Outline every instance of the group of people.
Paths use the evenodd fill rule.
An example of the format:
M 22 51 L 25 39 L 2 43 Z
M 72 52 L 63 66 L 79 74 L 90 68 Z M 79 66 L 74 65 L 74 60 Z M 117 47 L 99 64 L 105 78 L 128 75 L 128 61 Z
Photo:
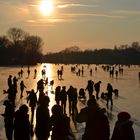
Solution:
M 20 69 L 22 70 L 18 71 L 18 78 L 22 78 L 24 74 L 24 72 L 22 68 Z M 29 66 L 28 65 L 27 74 L 27 78 L 31 77 L 30 76 L 31 71 Z M 37 69 L 34 69 L 34 80 L 36 78 L 37 74 Z
M 130 119 L 131 117 L 129 113 L 127 112 L 122 112 L 118 113 L 117 117 L 118 119 L 115 124 L 112 136 L 110 136 L 110 128 L 109 121 L 106 115 L 105 116 L 106 111 L 105 108 L 100 108 L 94 97 L 94 96 L 90 98 L 87 103 L 87 107 L 84 108 L 80 110 L 80 111 L 76 118 L 76 121 L 80 123 L 85 122 L 86 122 L 85 132 L 84 133 L 82 137 L 82 140 L 135 140 L 135 136 L 134 132 L 133 127 L 132 128 L 133 123 Z
M 36 124 L 35 129 L 33 129 L 33 125 L 29 119 L 29 115 L 28 113 L 29 107 L 25 104 L 21 105 L 18 110 L 15 111 L 13 106 L 11 102 L 8 100 L 4 101 L 5 109 L 5 111 L 3 115 L 5 124 L 5 129 L 7 140 L 30 140 L 34 133 L 35 133 L 38 140 L 48 140 L 48 139 L 51 135 L 51 140 L 67 140 L 68 136 L 71 135 L 71 137 L 75 137 L 70 132 L 70 118 L 65 114 L 63 114 L 62 107 L 59 105 L 54 105 L 51 110 L 52 111 L 52 115 L 50 117 L 50 112 L 48 107 L 49 105 L 50 100 L 48 96 L 44 96 L 41 101 L 38 105 L 36 109 Z M 52 131 L 52 133 L 50 136 L 50 132 Z
M 100 87 L 100 86 L 102 82 L 100 81 L 96 82 L 98 83 L 93 83 L 95 82 L 91 80 L 88 80 L 87 86 L 85 90 L 87 90 L 89 95 L 89 100 L 92 96 L 95 89 L 96 94 L 95 92 L 96 95 L 95 96 L 97 100 L 99 99 Z M 113 106 L 113 99 L 112 98 L 114 90 L 111 84 L 109 83 L 107 83 L 107 88 L 106 89 L 107 91 L 105 95 L 104 92 L 101 96 L 102 99 L 106 99 L 107 103 L 106 102 L 107 108 L 109 104 L 109 100 L 111 102 L 111 106 Z M 118 94 L 114 94 L 117 95 L 118 97 Z M 115 90 L 116 92 L 116 89 Z
M 61 86 L 57 86 L 55 90 L 55 98 L 56 104 L 61 105 L 63 109 L 63 113 L 66 114 L 66 107 L 67 97 L 68 95 L 69 110 L 69 114 L 72 115 L 73 115 L 78 112 L 77 109 L 77 102 L 78 96 L 77 89 L 75 88 L 71 85 L 67 91 L 66 90 L 66 86 L 63 86 L 61 90 Z
M 52 114 L 51 116 L 50 113 L 49 106 L 50 100 L 49 96 L 44 93 L 44 88 L 45 84 L 43 79 L 40 79 L 37 83 L 37 88 L 36 93 L 33 88 L 31 91 L 27 91 L 27 104 L 23 104 L 15 111 L 15 99 L 17 91 L 17 77 L 12 78 L 11 74 L 8 79 L 8 91 L 4 91 L 8 93 L 8 100 L 4 101 L 5 111 L 2 115 L 4 117 L 5 127 L 6 136 L 8 140 L 24 140 L 30 140 L 34 133 L 38 140 L 48 140 L 49 137 L 51 137 L 51 140 L 69 140 L 69 136 L 73 140 L 75 139 L 74 135 L 71 133 L 70 122 L 70 117 L 67 116 L 67 97 L 68 99 L 68 104 L 69 114 L 75 116 L 75 122 L 80 123 L 85 122 L 86 124 L 84 133 L 81 140 L 126 140 L 135 140 L 135 137 L 133 127 L 132 128 L 133 122 L 129 119 L 131 118 L 130 114 L 126 112 L 122 112 L 118 113 L 117 117 L 118 119 L 114 127 L 114 130 L 112 136 L 110 134 L 110 130 L 109 121 L 106 115 L 106 109 L 100 107 L 98 103 L 100 88 L 101 80 L 96 83 L 89 79 L 86 88 L 80 88 L 79 93 L 76 88 L 71 85 L 66 91 L 66 86 L 57 86 L 55 90 L 55 98 L 56 104 L 52 106 L 51 110 Z M 85 108 L 84 108 L 79 111 L 77 107 L 78 97 L 86 99 L 86 91 L 88 91 L 89 97 Z M 107 85 L 107 107 L 110 101 L 113 106 L 112 94 L 114 91 L 112 86 L 109 82 Z M 22 79 L 20 85 L 21 94 L 20 98 L 24 97 L 23 96 L 23 92 L 25 87 L 23 80 Z M 34 113 L 36 109 L 36 125 L 34 128 Z M 31 117 L 28 113 L 29 107 L 31 108 Z M 39 91 L 39 97 L 37 100 L 37 94 Z M 93 93 L 95 89 L 95 97 Z
M 52 130 L 51 139 L 52 140 L 68 140 L 68 137 L 71 136 L 71 138 L 75 139 L 73 134 L 71 133 L 70 128 L 70 119 L 67 115 L 63 113 L 63 109 L 61 105 L 56 104 L 51 108 L 52 114 L 50 117 L 50 112 L 48 107 L 49 105 L 50 100 L 48 96 L 44 96 L 41 101 L 37 107 L 36 112 L 36 126 L 34 132 L 35 133 L 38 140 L 46 140 L 50 137 L 50 133 Z M 87 105 L 85 108 L 81 109 L 79 113 L 76 114 L 76 122 L 79 123 L 85 122 L 86 124 L 85 131 L 82 137 L 82 140 L 110 140 L 110 130 L 109 121 L 106 115 L 105 116 L 106 111 L 105 108 L 100 108 L 94 96 L 93 96 L 87 101 Z M 14 133 L 14 140 L 29 140 L 33 133 L 32 134 L 31 128 L 32 126 L 29 120 L 28 109 L 29 111 L 28 106 L 24 104 L 20 106 L 18 110 L 14 112 L 14 107 L 13 107 L 11 102 L 7 100 L 4 103 L 5 107 L 6 106 L 4 114 L 1 114 L 4 116 L 6 135 L 8 140 L 12 140 L 13 138 L 13 131 Z M 135 137 L 133 127 L 132 128 L 133 123 L 130 119 L 131 117 L 129 113 L 125 112 L 121 112 L 117 115 L 118 119 L 115 125 L 113 133 L 111 137 L 111 140 L 135 140 Z
M 69 134 L 72 137 L 74 137 L 70 131 L 70 119 L 63 110 L 63 107 L 58 104 L 55 104 L 52 108 L 52 114 L 50 117 L 50 111 L 48 107 L 49 107 L 50 98 L 44 93 L 44 88 L 45 84 L 43 79 L 40 79 L 37 83 L 37 90 L 31 89 L 33 90 L 29 91 L 26 90 L 27 94 L 27 104 L 22 104 L 17 110 L 15 101 L 17 92 L 17 81 L 18 81 L 16 77 L 12 78 L 14 76 L 10 75 L 9 74 L 8 83 L 8 90 L 3 93 L 8 93 L 8 99 L 4 101 L 3 105 L 5 106 L 5 110 L 3 114 L 2 115 L 4 118 L 5 129 L 6 137 L 9 140 L 30 140 L 34 133 L 35 133 L 38 140 L 47 140 L 50 136 L 50 132 L 52 131 L 51 139 L 54 140 L 66 140 Z M 22 98 L 24 94 L 23 93 L 25 87 L 23 80 L 21 80 L 20 85 L 21 94 L 20 98 Z M 36 109 L 36 125 L 34 129 L 34 113 Z M 29 116 L 28 112 L 29 110 L 29 106 L 31 109 L 31 116 Z M 37 100 L 37 92 L 39 92 L 39 97 Z

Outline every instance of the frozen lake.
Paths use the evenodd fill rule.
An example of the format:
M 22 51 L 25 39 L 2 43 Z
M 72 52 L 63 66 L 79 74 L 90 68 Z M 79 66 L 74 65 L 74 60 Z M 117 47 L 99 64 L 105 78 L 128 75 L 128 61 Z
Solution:
M 58 80 L 57 74 L 57 70 L 61 68 L 62 65 L 46 64 L 38 64 L 38 65 L 30 67 L 31 73 L 28 79 L 27 76 L 27 67 L 25 66 L 22 68 L 24 72 L 23 74 L 23 78 L 18 80 L 18 92 L 16 100 L 16 109 L 19 109 L 18 108 L 21 104 L 26 103 L 26 99 L 27 95 L 24 90 L 24 98 L 20 99 L 20 95 L 19 84 L 21 80 L 23 80 L 27 88 L 25 90 L 28 90 L 35 89 L 36 92 L 37 85 L 37 81 L 42 77 L 41 72 L 41 70 L 45 68 L 46 70 L 46 77 L 47 75 L 49 81 L 54 80 L 54 84 L 53 89 L 54 92 L 56 86 L 66 86 L 67 90 L 71 84 L 74 87 L 79 91 L 80 88 L 86 88 L 87 82 L 87 81 L 91 79 L 95 82 L 95 83 L 102 80 L 100 93 L 102 92 L 106 92 L 107 83 L 111 83 L 114 89 L 118 89 L 119 91 L 119 96 L 117 99 L 114 95 L 113 100 L 114 104 L 112 110 L 108 109 L 107 110 L 107 115 L 109 119 L 110 123 L 110 127 L 111 135 L 113 130 L 116 119 L 116 115 L 121 111 L 126 111 L 130 113 L 134 122 L 133 128 L 134 128 L 136 140 L 140 140 L 140 111 L 139 107 L 140 101 L 140 81 L 138 77 L 138 73 L 140 72 L 140 67 L 138 66 L 133 66 L 129 67 L 127 66 L 123 66 L 124 71 L 122 75 L 118 75 L 117 79 L 114 74 L 114 78 L 110 78 L 109 72 L 103 70 L 101 65 L 96 66 L 96 65 L 78 65 L 78 68 L 82 69 L 82 66 L 84 67 L 84 72 L 83 76 L 76 76 L 76 74 L 71 72 L 71 66 L 76 66 L 74 65 L 63 65 L 64 70 L 63 79 L 64 80 Z M 7 99 L 7 94 L 3 94 L 3 90 L 7 90 L 8 86 L 7 85 L 7 79 L 10 74 L 14 76 L 18 77 L 18 73 L 21 69 L 21 67 L 0 67 L 0 113 L 1 115 L 4 111 L 4 106 L 2 105 L 4 100 Z M 75 135 L 77 140 L 81 140 L 81 136 L 84 130 L 84 123 L 75 125 L 74 124 L 71 117 L 71 126 L 72 130 Z M 0 140 L 6 140 L 5 133 L 4 125 L 2 116 L 0 116 Z M 51 108 L 55 103 L 54 99 L 54 95 L 51 90 L 51 89 L 50 85 L 44 89 L 47 91 L 51 101 L 49 107 Z M 99 103 L 101 107 L 105 107 L 106 109 L 106 101 L 99 99 L 98 102 Z M 85 107 L 85 104 L 84 104 L 79 101 L 78 102 L 78 110 L 79 112 L 81 108 Z M 38 78 L 34 79 L 34 71 L 35 67 L 37 70 L 37 77 Z M 92 76 L 90 76 L 90 69 L 94 70 L 93 71 Z M 31 139 L 36 140 L 35 136 Z M 97 67 L 97 71 L 95 71 L 95 67 Z M 87 93 L 87 97 L 88 97 L 88 93 L 86 92 Z M 34 120 L 35 122 L 35 117 Z

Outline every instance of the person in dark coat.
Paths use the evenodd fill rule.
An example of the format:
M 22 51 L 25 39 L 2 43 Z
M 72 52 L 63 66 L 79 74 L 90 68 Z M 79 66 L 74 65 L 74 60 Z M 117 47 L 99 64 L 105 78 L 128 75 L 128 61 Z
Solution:
M 18 80 L 15 75 L 13 78 L 13 83 L 17 89 L 17 82 Z
M 43 92 L 44 90 L 44 83 L 43 79 L 40 79 L 37 83 L 37 92 L 40 91 L 38 92 Z
M 27 73 L 28 75 L 28 79 L 30 75 L 30 68 L 28 67 Z
M 30 129 L 30 125 L 28 111 L 28 106 L 27 106 L 24 104 L 20 106 L 19 111 L 18 109 L 15 113 L 14 128 L 14 140 L 30 140 L 30 136 L 31 132 Z
M 63 110 L 61 106 L 59 105 L 54 105 L 52 108 L 52 112 L 51 121 L 52 131 L 51 140 L 67 140 L 68 134 L 69 136 L 70 122 L 70 118 L 63 114 Z
M 61 86 L 57 86 L 55 90 L 55 98 L 56 104 L 60 105 L 58 104 L 60 104 L 61 92 Z
M 41 101 L 37 108 L 36 113 L 36 125 L 35 132 L 38 139 L 39 140 L 48 140 L 48 139 L 50 135 L 51 126 L 50 119 L 50 115 L 48 107 L 49 105 L 50 100 L 48 96 L 44 96 L 41 100 Z
M 8 96 L 9 102 L 10 100 L 15 107 L 15 101 L 17 92 L 17 88 L 15 84 L 12 84 L 8 90 L 7 92 L 8 94 Z
M 12 75 L 9 75 L 7 82 L 8 82 L 8 87 L 10 88 L 12 84 Z
M 96 99 L 100 99 L 99 98 L 100 87 L 101 81 L 98 81 L 98 82 L 94 84 L 94 86 L 96 93 Z
M 113 132 L 111 139 L 112 140 L 135 140 L 135 136 L 134 132 L 133 127 L 132 128 L 133 123 L 130 119 L 131 117 L 129 113 L 127 112 L 120 112 L 119 114 L 118 112 L 117 118 L 118 116 L 118 120 L 116 122 Z
M 88 82 L 87 86 L 85 90 L 88 90 L 89 98 L 90 99 L 93 93 L 94 89 L 94 82 L 92 80 L 88 80 Z
M 74 88 L 72 102 L 72 115 L 77 115 L 78 114 L 77 103 L 78 93 L 77 92 L 77 88 Z
M 12 103 L 8 100 L 5 100 L 3 104 L 5 106 L 5 110 L 4 114 L 1 115 L 5 118 L 4 119 L 5 131 L 7 140 L 12 140 L 13 134 L 13 128 L 14 114 L 14 107 Z
M 82 140 L 109 140 L 110 132 L 109 122 L 107 117 L 104 113 L 107 111 L 103 108 L 103 109 L 100 108 L 95 99 L 96 98 L 90 97 L 92 98 L 88 100 L 87 104 L 88 106 L 82 109 L 81 110 L 79 114 L 77 115 L 76 120 L 76 121 L 80 123 L 85 122 L 86 122 L 86 124 L 85 131 L 83 135 Z
M 20 88 L 21 94 L 20 98 L 24 97 L 23 96 L 23 92 L 26 87 L 23 81 L 23 79 L 20 83 Z
M 32 89 L 29 93 L 28 97 L 27 98 L 27 103 L 29 103 L 29 105 L 31 108 L 31 123 L 33 123 L 34 113 L 35 108 L 37 104 L 37 97 L 35 91 L 34 93 L 34 89 Z
M 67 91 L 68 98 L 69 106 L 69 113 L 71 116 L 72 112 L 72 105 L 73 97 L 74 89 L 72 85 L 70 85 L 69 89 Z
M 86 94 L 84 90 L 84 88 L 80 88 L 79 93 L 79 94 L 78 98 L 80 99 L 84 98 L 82 99 L 86 99 L 85 93 Z
M 113 93 L 113 88 L 111 84 L 109 82 L 107 85 L 107 105 L 106 103 L 107 107 L 110 100 L 111 101 L 111 105 L 113 105 L 113 101 L 112 97 Z
M 61 105 L 63 109 L 63 113 L 66 114 L 66 107 L 67 95 L 66 88 L 67 87 L 63 86 L 61 91 L 61 95 L 60 100 L 61 98 Z

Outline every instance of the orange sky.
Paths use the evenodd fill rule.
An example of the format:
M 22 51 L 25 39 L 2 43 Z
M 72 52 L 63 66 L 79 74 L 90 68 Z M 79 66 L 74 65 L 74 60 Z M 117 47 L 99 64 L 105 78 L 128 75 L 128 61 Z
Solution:
M 6 34 L 7 30 L 12 27 L 17 27 L 23 29 L 31 34 L 40 36 L 44 42 L 43 51 L 44 53 L 52 51 L 53 52 L 59 51 L 71 46 L 79 46 L 82 50 L 84 49 L 113 48 L 115 44 L 118 46 L 122 44 L 130 44 L 134 41 L 140 41 L 140 27 L 139 29 L 140 21 L 140 12 L 139 8 L 140 2 L 139 0 L 76 0 L 28 0 L 5 0 L 7 1 L 0 0 L 0 16 L 1 20 L 0 25 L 1 29 L 0 31 L 0 35 Z

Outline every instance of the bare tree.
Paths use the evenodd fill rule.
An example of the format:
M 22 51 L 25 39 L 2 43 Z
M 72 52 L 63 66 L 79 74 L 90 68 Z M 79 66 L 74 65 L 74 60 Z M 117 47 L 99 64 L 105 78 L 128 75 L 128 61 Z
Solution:
M 24 41 L 24 46 L 26 47 L 26 51 L 28 51 L 32 53 L 41 53 L 41 49 L 43 45 L 43 42 L 41 38 L 37 36 L 31 35 L 28 36 L 27 35 Z
M 7 33 L 7 35 L 11 41 L 12 41 L 14 45 L 19 41 L 20 41 L 24 40 L 25 36 L 26 36 L 26 34 L 22 29 L 13 27 L 14 28 L 10 28 Z
M 7 37 L 8 36 L 0 36 L 0 48 L 8 48 L 9 47 L 11 43 Z

